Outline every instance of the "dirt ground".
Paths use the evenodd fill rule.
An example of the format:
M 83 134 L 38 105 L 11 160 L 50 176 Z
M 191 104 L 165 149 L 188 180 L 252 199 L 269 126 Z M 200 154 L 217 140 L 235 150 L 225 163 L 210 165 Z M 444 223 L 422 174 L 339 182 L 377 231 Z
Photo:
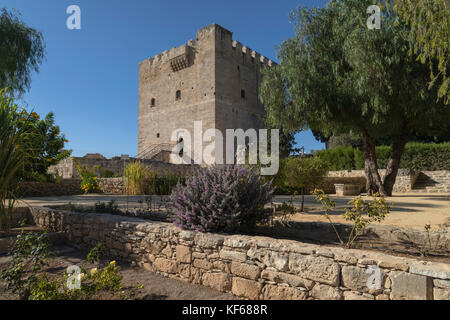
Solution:
M 391 211 L 384 221 L 378 224 L 383 225 L 387 225 L 404 228 L 409 228 L 424 231 L 425 225 L 429 224 L 432 230 L 436 231 L 442 228 L 450 227 L 450 194 L 435 194 L 413 193 L 398 193 L 386 199 L 391 204 Z M 295 221 L 310 222 L 316 221 L 323 222 L 329 221 L 324 216 L 320 206 L 315 203 L 312 196 L 307 196 L 305 200 L 305 212 L 295 214 L 291 219 Z M 331 196 L 336 203 L 336 208 L 332 211 L 330 215 L 333 221 L 337 223 L 347 223 L 343 217 L 344 209 L 352 206 L 347 203 L 353 197 L 341 197 Z M 277 196 L 276 200 L 287 201 L 289 196 Z M 298 196 L 293 203 L 298 206 L 300 203 Z M 363 199 L 368 200 L 373 199 L 364 195 Z
M 123 276 L 123 287 L 124 295 L 132 299 L 147 300 L 232 300 L 237 299 L 233 294 L 220 292 L 210 288 L 174 279 L 166 278 L 160 275 L 141 269 L 143 268 L 132 267 L 127 263 L 116 261 Z M 61 275 L 68 266 L 75 265 L 82 267 L 88 270 L 97 266 L 89 263 L 85 260 L 87 253 L 67 246 L 55 248 L 58 253 L 57 257 L 53 258 L 46 270 L 49 277 L 54 276 Z M 0 279 L 0 300 L 14 300 L 19 298 L 7 291 L 5 282 Z M 106 299 L 120 299 L 120 296 L 101 295 L 94 298 L 99 300 Z M 0 257 L 0 269 L 5 267 L 8 257 L 4 255 Z
M 432 230 L 436 230 L 440 227 L 450 227 L 450 193 L 446 194 L 435 194 L 417 193 L 394 193 L 393 197 L 388 197 L 387 201 L 393 203 L 390 214 L 381 224 L 414 229 L 423 231 L 426 224 L 431 225 Z M 93 205 L 97 202 L 107 202 L 115 199 L 120 208 L 137 208 L 143 206 L 142 201 L 144 196 L 108 195 L 90 194 L 88 195 L 81 195 L 54 197 L 31 198 L 23 199 L 20 205 L 25 206 L 35 206 L 60 205 L 69 203 L 81 205 Z M 305 213 L 298 213 L 291 218 L 295 221 L 326 221 L 320 206 L 315 200 L 313 196 L 309 195 L 305 197 Z M 340 223 L 346 223 L 342 215 L 346 207 L 349 207 L 348 202 L 354 197 L 346 196 L 338 196 L 330 195 L 332 199 L 336 201 L 336 208 L 331 214 L 333 221 Z M 273 203 L 279 203 L 288 201 L 291 197 L 289 196 L 274 196 Z M 293 201 L 294 205 L 300 206 L 301 196 L 294 196 Z M 154 196 L 154 201 L 159 201 L 159 196 Z M 367 200 L 371 197 L 363 197 Z

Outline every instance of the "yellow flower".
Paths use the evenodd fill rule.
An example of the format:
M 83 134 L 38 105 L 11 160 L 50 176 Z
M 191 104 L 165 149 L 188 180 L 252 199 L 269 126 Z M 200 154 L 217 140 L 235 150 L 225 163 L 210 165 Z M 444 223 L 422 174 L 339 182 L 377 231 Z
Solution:
M 115 265 L 116 263 L 116 261 L 112 261 L 111 260 L 110 265 Z
M 91 275 L 95 274 L 98 270 L 97 268 L 94 268 L 90 270 Z

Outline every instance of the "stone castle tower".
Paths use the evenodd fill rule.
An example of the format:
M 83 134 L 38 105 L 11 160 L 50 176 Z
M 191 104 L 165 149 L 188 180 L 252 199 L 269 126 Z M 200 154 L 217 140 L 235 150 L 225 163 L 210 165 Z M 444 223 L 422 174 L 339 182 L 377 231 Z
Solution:
M 261 81 L 261 67 L 272 66 L 273 62 L 251 49 L 232 39 L 232 32 L 216 24 L 212 24 L 197 31 L 196 40 L 189 40 L 188 43 L 164 52 L 140 63 L 139 72 L 138 152 L 138 158 L 155 158 L 171 149 L 176 142 L 171 141 L 172 131 L 183 128 L 193 132 L 194 121 L 202 121 L 203 131 L 210 128 L 219 129 L 225 134 L 226 129 L 257 129 L 265 127 L 262 119 L 265 113 L 264 108 L 258 98 L 258 92 Z M 159 160 L 168 161 L 168 157 L 164 157 Z

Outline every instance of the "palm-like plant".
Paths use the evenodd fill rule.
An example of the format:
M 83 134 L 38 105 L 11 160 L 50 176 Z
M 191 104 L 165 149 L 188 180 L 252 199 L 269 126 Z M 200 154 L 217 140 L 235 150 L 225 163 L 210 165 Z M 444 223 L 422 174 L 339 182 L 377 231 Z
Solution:
M 31 139 L 31 134 L 25 130 L 18 124 L 22 121 L 27 121 L 28 113 L 22 113 L 20 108 L 14 103 L 13 99 L 6 94 L 6 90 L 0 90 L 0 230 L 8 227 L 14 204 L 17 199 L 17 191 L 20 178 L 20 171 L 27 162 L 28 156 L 28 152 Z

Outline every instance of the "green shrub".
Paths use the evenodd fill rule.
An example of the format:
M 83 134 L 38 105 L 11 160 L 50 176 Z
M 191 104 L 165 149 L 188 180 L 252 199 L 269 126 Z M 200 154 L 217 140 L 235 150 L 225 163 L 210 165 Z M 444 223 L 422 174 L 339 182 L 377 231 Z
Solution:
M 425 170 L 450 170 L 450 142 L 436 144 L 434 143 L 424 143 L 413 142 L 406 144 L 400 164 L 400 168 L 416 170 L 416 171 Z M 319 158 L 325 162 L 329 170 L 364 170 L 364 155 L 362 151 L 358 149 L 349 147 L 338 147 L 333 149 L 317 151 L 314 156 Z M 391 146 L 377 146 L 376 149 L 378 168 L 386 168 L 389 160 L 391 150 Z
M 329 170 L 350 170 L 355 169 L 354 153 L 354 149 L 350 147 L 337 147 L 332 149 L 326 150 L 321 150 L 314 153 L 314 156 L 320 158 L 328 169 Z
M 137 195 L 148 194 L 149 189 L 150 181 L 156 177 L 156 173 L 148 166 L 146 166 L 139 161 L 135 161 L 128 164 L 125 169 L 125 186 L 128 194 Z
M 155 174 L 151 176 L 149 186 L 149 194 L 154 195 L 170 195 L 173 189 L 178 183 L 185 184 L 185 178 L 170 172 L 166 172 L 160 176 Z

